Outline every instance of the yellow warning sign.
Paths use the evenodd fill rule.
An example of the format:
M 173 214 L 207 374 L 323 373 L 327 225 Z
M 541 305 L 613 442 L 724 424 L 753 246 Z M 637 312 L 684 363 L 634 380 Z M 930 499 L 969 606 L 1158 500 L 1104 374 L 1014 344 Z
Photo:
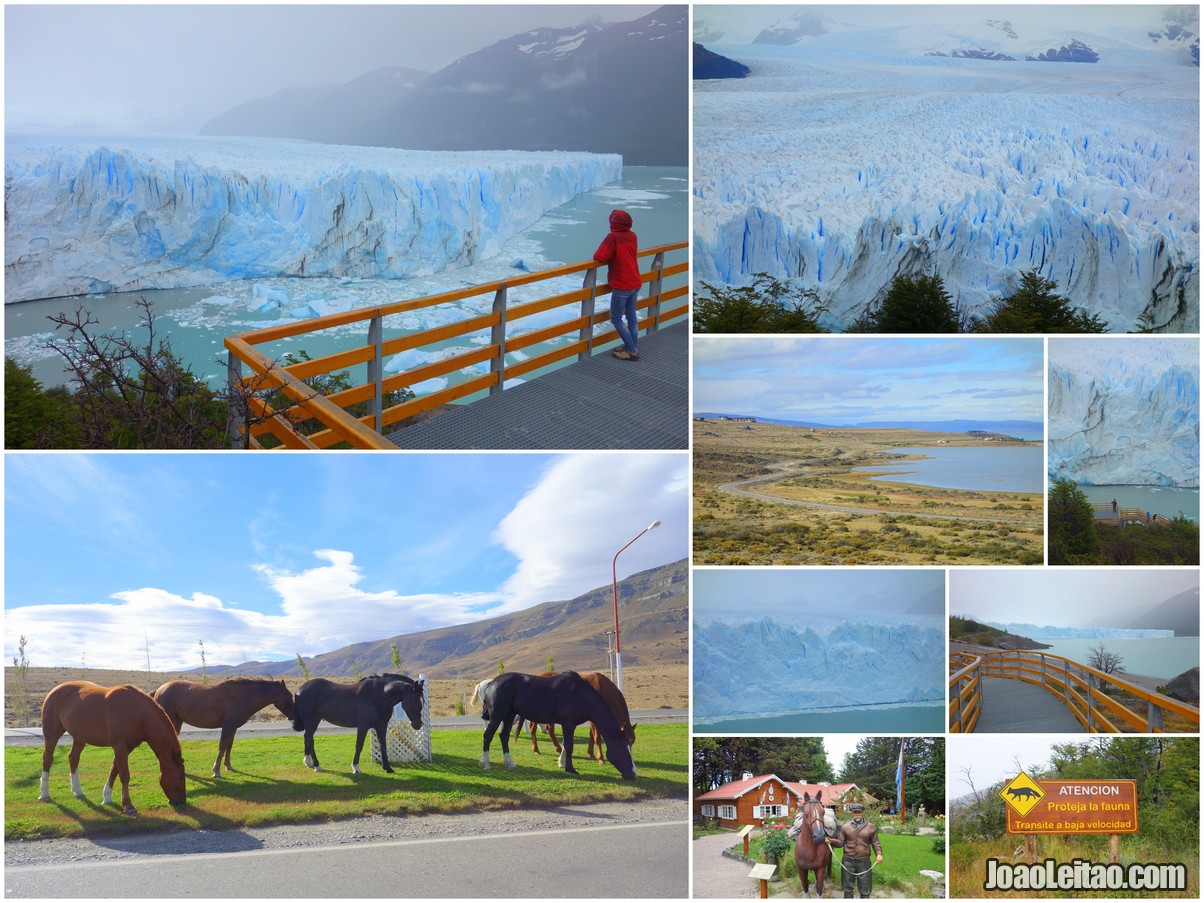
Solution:
M 1011 809 L 1024 818 L 1045 796 L 1045 792 L 1035 781 L 1022 771 L 1019 775 L 1001 789 L 999 795 Z

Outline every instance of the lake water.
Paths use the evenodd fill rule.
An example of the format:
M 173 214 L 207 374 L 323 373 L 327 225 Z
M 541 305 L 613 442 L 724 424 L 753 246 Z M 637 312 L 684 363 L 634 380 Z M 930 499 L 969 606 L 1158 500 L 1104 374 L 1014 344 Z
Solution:
M 930 447 L 891 450 L 899 454 L 922 454 L 924 458 L 891 464 L 853 468 L 859 472 L 872 473 L 885 470 L 906 471 L 870 479 L 952 489 L 1009 492 L 1042 492 L 1045 486 L 1043 446 L 984 446 L 962 447 Z
M 1079 488 L 1093 504 L 1109 504 L 1116 498 L 1119 507 L 1140 509 L 1172 518 L 1181 513 L 1190 519 L 1199 522 L 1199 489 L 1123 485 L 1093 486 L 1080 484 Z
M 1033 639 L 1052 648 L 1033 651 L 1058 655 L 1087 665 L 1091 648 L 1102 644 L 1109 651 L 1119 654 L 1122 658 L 1121 670 L 1168 680 L 1192 667 L 1198 666 L 1200 659 L 1200 642 L 1199 637 L 1066 639 L 1053 639 L 1034 636 Z
M 762 717 L 740 718 L 694 725 L 694 731 L 705 733 L 821 733 L 826 732 L 941 733 L 945 732 L 947 714 L 944 705 L 921 705 L 803 713 Z
M 82 304 L 99 322 L 99 332 L 130 331 L 138 337 L 141 315 L 134 302 L 143 297 L 153 303 L 158 332 L 168 334 L 174 350 L 194 372 L 215 384 L 225 380 L 225 336 L 298 318 L 309 308 L 340 310 L 372 306 L 509 278 L 519 271 L 535 271 L 588 260 L 608 232 L 608 213 L 619 206 L 631 212 L 642 249 L 689 239 L 689 181 L 686 167 L 626 167 L 620 181 L 584 194 L 549 213 L 504 246 L 496 256 L 464 268 L 403 280 L 278 278 L 219 283 L 203 287 L 60 298 L 5 305 L 5 355 L 30 368 L 45 387 L 63 382 L 65 371 L 58 355 L 43 345 L 56 335 L 46 317 L 62 313 L 73 314 Z M 490 310 L 492 295 L 412 315 L 387 318 L 386 339 Z M 353 335 L 361 345 L 367 328 L 361 325 L 312 334 L 272 345 L 271 355 L 304 350 L 314 357 L 347 347 Z M 510 291 L 511 304 L 581 288 L 580 275 Z M 403 370 L 453 349 L 475 344 L 468 336 L 436 348 L 408 353 Z M 290 301 L 281 310 L 261 311 L 254 292 L 283 292 Z M 552 314 L 553 321 L 567 318 L 563 311 Z M 529 327 L 547 325 L 536 316 Z M 684 251 L 669 260 L 685 260 Z

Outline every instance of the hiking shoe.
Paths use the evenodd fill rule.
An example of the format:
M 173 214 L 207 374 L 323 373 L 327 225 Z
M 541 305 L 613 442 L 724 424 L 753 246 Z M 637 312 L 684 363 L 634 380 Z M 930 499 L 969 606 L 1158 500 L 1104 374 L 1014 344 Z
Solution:
M 640 359 L 638 351 L 636 352 L 629 352 L 627 359 L 637 361 Z
M 621 360 L 631 360 L 632 356 L 624 349 L 619 348 L 611 352 L 613 356 Z

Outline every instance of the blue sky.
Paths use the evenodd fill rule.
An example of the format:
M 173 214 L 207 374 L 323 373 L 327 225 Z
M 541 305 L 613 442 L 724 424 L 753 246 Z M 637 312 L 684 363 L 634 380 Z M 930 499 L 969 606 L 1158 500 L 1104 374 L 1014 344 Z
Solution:
M 655 519 L 663 522 L 619 556 L 619 577 L 687 557 L 689 462 L 686 454 L 396 454 L 380 455 L 66 454 L 5 455 L 5 656 L 11 661 L 19 635 L 27 636 L 30 664 L 145 668 L 148 645 L 153 670 L 200 666 L 198 641 L 203 640 L 210 664 L 311 655 L 351 643 L 474 621 L 577 595 L 610 582 L 612 556 Z
M 933 421 L 950 419 L 1043 421 L 1043 347 L 1041 338 L 915 338 L 766 336 L 762 337 L 696 337 L 694 341 L 694 411 L 753 415 L 765 418 L 819 422 L 834 425 L 900 419 Z
M 729 568 L 696 568 L 693 574 L 692 608 L 698 618 L 738 612 L 749 617 L 803 613 L 832 614 L 854 609 L 864 612 L 904 612 L 922 598 L 929 605 L 923 613 L 943 617 L 945 613 L 945 570 L 932 569 Z

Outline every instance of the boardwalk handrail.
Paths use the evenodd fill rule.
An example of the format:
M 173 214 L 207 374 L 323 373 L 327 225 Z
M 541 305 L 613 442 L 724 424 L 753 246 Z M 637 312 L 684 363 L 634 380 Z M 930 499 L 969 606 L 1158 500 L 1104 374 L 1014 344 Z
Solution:
M 597 284 L 597 271 L 603 264 L 590 260 L 447 292 L 267 327 L 227 337 L 231 435 L 236 446 L 262 447 L 266 435 L 288 448 L 325 448 L 342 442 L 358 448 L 394 448 L 382 433 L 386 427 L 480 391 L 501 392 L 507 382 L 570 358 L 587 359 L 597 346 L 618 338 L 613 328 L 595 334 L 595 326 L 609 322 L 609 306 L 595 311 L 595 299 L 610 292 L 608 283 Z M 650 287 L 637 304 L 640 329 L 656 331 L 661 324 L 688 314 L 688 260 L 665 265 L 666 254 L 687 249 L 687 241 L 639 251 L 640 259 L 652 258 L 641 280 Z M 264 353 L 258 346 L 332 328 L 366 323 L 366 343 L 327 356 L 285 364 Z M 385 340 L 384 318 L 492 293 L 491 312 Z M 488 330 L 488 343 L 385 377 L 387 356 Z M 507 293 L 513 288 L 581 273 L 582 288 L 509 306 Z M 488 363 L 488 372 L 424 395 L 388 405 L 390 394 L 471 367 Z M 366 381 L 324 396 L 309 386 L 305 380 L 346 371 L 360 364 L 366 365 Z M 572 316 L 562 321 L 520 333 L 509 327 L 519 320 L 571 305 L 579 305 Z M 572 335 L 569 343 L 521 360 L 507 362 L 507 354 L 520 353 L 540 343 Z M 665 288 L 664 279 L 684 275 L 683 285 Z M 304 435 L 298 425 L 316 420 L 318 430 Z M 274 410 L 267 396 L 286 400 Z M 358 405 L 362 413 L 347 410 Z
M 1041 687 L 1066 703 L 1071 713 L 1089 733 L 1121 733 L 1117 722 L 1122 722 L 1139 733 L 1163 733 L 1165 716 L 1169 713 L 1185 719 L 1199 729 L 1200 714 L 1198 707 L 1146 689 L 1125 679 L 1064 657 L 1033 650 L 1000 650 L 973 653 L 954 653 L 950 655 L 950 670 L 957 669 L 950 677 L 950 730 L 954 731 L 954 701 L 953 691 L 955 679 L 973 670 L 976 685 L 983 676 L 1016 679 Z M 1118 690 L 1146 703 L 1144 715 L 1111 695 Z M 981 687 L 978 685 L 974 700 L 981 709 Z M 957 721 L 960 729 L 967 719 L 961 718 Z
M 949 732 L 954 733 L 972 733 L 982 712 L 981 657 L 965 653 L 951 653 L 950 658 L 950 668 L 953 672 L 949 678 Z

